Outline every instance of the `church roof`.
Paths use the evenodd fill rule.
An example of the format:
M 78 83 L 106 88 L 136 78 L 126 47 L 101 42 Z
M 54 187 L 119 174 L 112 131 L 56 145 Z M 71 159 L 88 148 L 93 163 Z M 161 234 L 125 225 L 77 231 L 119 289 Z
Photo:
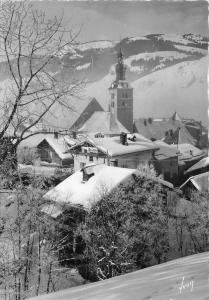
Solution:
M 77 122 L 79 121 L 86 120 L 87 117 L 92 114 L 92 110 L 104 110 L 95 98 L 85 98 L 81 99 L 74 97 L 73 97 L 69 99 L 69 109 L 66 108 L 61 106 L 57 103 L 50 111 L 46 116 L 44 120 L 44 125 L 48 126 L 47 127 L 69 129 L 74 126 L 81 125 L 79 124 L 83 122 Z
M 115 134 L 119 134 L 122 132 L 128 132 L 126 128 L 117 120 L 112 116 L 110 112 L 95 111 L 93 114 L 83 125 L 82 127 L 77 130 L 80 132 L 96 133 L 109 134 L 107 135 Z
M 54 136 L 52 135 L 46 135 L 45 138 L 36 146 L 38 147 L 45 141 L 56 153 L 59 157 L 59 158 L 63 160 L 66 159 L 72 158 L 72 155 L 70 153 L 66 153 L 66 152 L 69 148 L 66 143 L 64 137 L 62 136 L 58 138 L 54 138 Z

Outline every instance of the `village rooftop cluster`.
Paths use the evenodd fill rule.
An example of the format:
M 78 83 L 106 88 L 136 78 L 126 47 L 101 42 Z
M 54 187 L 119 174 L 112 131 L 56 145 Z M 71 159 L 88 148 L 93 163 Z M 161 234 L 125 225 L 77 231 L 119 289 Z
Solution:
M 63 203 L 71 205 L 81 205 L 85 208 L 90 207 L 91 202 L 99 200 L 101 193 L 100 189 L 105 187 L 109 192 L 123 182 L 129 180 L 132 174 L 136 174 L 143 165 L 148 166 L 156 172 L 156 180 L 161 180 L 163 184 L 171 190 L 181 190 L 185 197 L 189 198 L 192 191 L 197 190 L 203 192 L 208 190 L 209 160 L 207 156 L 208 138 L 207 129 L 198 121 L 181 117 L 179 113 L 175 112 L 168 118 L 161 118 L 133 119 L 133 90 L 126 78 L 126 69 L 121 48 L 117 55 L 117 62 L 115 67 L 116 78 L 109 88 L 109 109 L 105 112 L 95 98 L 83 101 L 77 118 L 69 129 L 53 128 L 41 123 L 34 130 L 42 130 L 42 134 L 35 135 L 27 139 L 19 145 L 23 152 L 29 149 L 35 149 L 37 158 L 32 165 L 20 160 L 19 169 L 21 174 L 52 176 L 56 170 L 70 170 L 71 175 L 44 196 L 53 202 L 42 210 L 56 217 L 62 212 L 60 206 Z

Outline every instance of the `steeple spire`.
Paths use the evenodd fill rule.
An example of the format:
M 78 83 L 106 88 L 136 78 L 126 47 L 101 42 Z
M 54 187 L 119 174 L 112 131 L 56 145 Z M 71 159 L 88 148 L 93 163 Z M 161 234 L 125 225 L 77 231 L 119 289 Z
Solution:
M 118 53 L 117 54 L 118 61 L 115 68 L 116 72 L 116 81 L 118 82 L 120 80 L 125 80 L 126 65 L 125 67 L 123 60 L 123 56 L 122 49 L 120 48 Z
M 123 55 L 121 47 L 120 48 L 120 49 L 117 55 L 118 55 L 118 60 L 121 60 L 119 61 L 123 60 Z

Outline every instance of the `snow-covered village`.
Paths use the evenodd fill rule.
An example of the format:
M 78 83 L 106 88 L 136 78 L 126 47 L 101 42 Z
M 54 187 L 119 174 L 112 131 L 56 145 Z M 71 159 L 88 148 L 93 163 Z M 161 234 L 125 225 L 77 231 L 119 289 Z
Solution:
M 102 300 L 185 299 L 204 300 L 209 296 L 209 182 L 208 133 L 208 72 L 207 1 L 13 1 L 7 0 L 0 3 L 0 236 L 0 300 L 49 299 L 60 300 Z

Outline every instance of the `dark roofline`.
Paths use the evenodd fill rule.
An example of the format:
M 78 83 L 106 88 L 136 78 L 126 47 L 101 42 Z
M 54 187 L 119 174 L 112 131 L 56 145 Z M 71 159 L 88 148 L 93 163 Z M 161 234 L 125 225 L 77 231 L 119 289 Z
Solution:
M 199 178 L 200 176 L 200 178 L 207 174 L 209 177 L 209 172 L 205 172 L 203 173 L 189 177 L 179 188 L 181 189 L 183 186 L 187 184 L 187 182 L 191 181 L 192 179 Z
M 76 127 L 75 125 L 81 117 L 84 112 L 92 102 L 92 101 L 96 101 L 97 105 L 99 106 L 101 110 L 99 111 L 104 111 L 104 109 L 100 103 L 99 103 L 95 97 L 90 97 L 92 98 L 88 99 L 88 101 L 87 105 L 83 108 L 81 112 L 80 111 L 78 116 L 72 125 L 71 124 L 70 130 L 78 130 L 80 126 L 84 126 L 82 125 L 81 124 Z M 87 120 L 83 123 L 85 124 L 85 123 L 89 118 L 88 116 Z M 84 101 L 86 101 L 85 99 Z
M 121 154 L 117 154 L 109 155 L 112 157 L 123 156 L 127 156 L 131 154 L 136 154 L 140 152 L 141 153 L 142 152 L 146 152 L 155 151 L 159 149 L 160 148 L 151 148 L 153 149 L 149 148 L 151 149 L 146 149 L 135 151 L 137 150 L 126 153 Z

